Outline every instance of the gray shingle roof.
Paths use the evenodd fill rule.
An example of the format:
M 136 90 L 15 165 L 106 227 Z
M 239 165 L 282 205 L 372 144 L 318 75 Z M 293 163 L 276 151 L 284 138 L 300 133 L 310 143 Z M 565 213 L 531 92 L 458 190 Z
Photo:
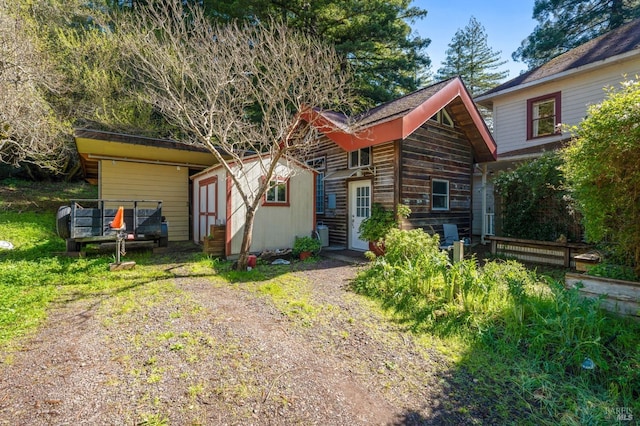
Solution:
M 454 78 L 451 78 L 426 87 L 416 91 L 397 99 L 378 106 L 359 115 L 353 118 L 356 127 L 360 128 L 369 126 L 399 117 L 416 108 L 422 104 L 432 96 L 448 84 Z
M 532 82 L 563 72 L 637 50 L 640 55 L 640 19 L 637 19 L 562 54 L 544 64 L 482 94 L 477 98 L 481 98 L 517 86 Z

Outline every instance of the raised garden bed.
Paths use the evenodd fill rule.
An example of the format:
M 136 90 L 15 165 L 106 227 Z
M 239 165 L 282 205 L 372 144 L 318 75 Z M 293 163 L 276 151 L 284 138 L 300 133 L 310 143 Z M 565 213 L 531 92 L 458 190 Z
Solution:
M 570 288 L 578 288 L 579 292 L 586 297 L 594 298 L 605 296 L 601 302 L 601 306 L 608 311 L 620 314 L 634 317 L 640 320 L 640 282 L 620 280 L 575 273 L 565 273 L 565 287 Z

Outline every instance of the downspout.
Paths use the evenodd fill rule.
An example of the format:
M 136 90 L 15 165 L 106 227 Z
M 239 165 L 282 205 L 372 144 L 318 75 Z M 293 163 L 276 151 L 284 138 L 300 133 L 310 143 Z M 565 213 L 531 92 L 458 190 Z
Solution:
M 481 188 L 482 192 L 481 219 L 481 244 L 486 244 L 485 238 L 486 236 L 487 216 L 486 218 L 487 198 L 487 165 L 485 162 L 482 166 L 482 183 Z

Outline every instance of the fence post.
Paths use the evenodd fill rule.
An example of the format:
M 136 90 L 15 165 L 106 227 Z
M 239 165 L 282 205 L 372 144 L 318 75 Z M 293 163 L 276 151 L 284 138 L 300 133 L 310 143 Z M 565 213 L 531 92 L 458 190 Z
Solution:
M 462 261 L 464 257 L 464 242 L 465 241 L 462 240 L 458 241 L 454 241 L 453 244 L 453 263 L 457 263 Z

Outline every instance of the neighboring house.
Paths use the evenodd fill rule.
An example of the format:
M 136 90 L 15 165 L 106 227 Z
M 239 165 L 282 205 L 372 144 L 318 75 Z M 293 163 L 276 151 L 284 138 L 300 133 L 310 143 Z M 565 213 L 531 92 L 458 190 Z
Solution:
M 557 149 L 565 144 L 571 136 L 559 124 L 577 125 L 585 118 L 589 105 L 600 103 L 605 97 L 607 87 L 617 87 L 626 78 L 634 79 L 640 75 L 640 19 L 631 22 L 569 51 L 541 66 L 517 77 L 477 97 L 475 102 L 493 111 L 493 136 L 498 146 L 498 162 L 481 165 L 476 171 L 474 179 L 475 196 L 485 187 L 487 195 L 485 209 L 481 203 L 481 197 L 474 197 L 474 214 L 473 233 L 479 235 L 494 234 L 492 218 L 496 208 L 493 198 L 493 188 L 488 177 L 497 171 L 512 168 L 520 162 L 540 156 L 543 152 Z M 500 223 L 496 220 L 496 226 L 499 233 Z M 487 226 L 482 227 L 482 217 Z M 488 183 L 484 186 L 483 179 Z
M 472 176 L 475 163 L 495 161 L 496 147 L 491 135 L 461 79 L 455 78 L 435 84 L 351 118 L 338 113 L 313 111 L 309 113 L 318 131 L 319 145 L 307 164 L 319 172 L 316 182 L 316 216 L 318 221 L 328 226 L 330 244 L 357 250 L 368 250 L 368 243 L 359 239 L 358 228 L 362 220 L 369 216 L 372 203 L 379 203 L 392 210 L 400 203 L 410 206 L 412 214 L 402 226 L 423 228 L 428 232 L 443 232 L 442 224 L 457 224 L 461 237 L 471 236 Z
M 291 248 L 296 236 L 310 236 L 316 226 L 314 189 L 316 172 L 294 160 L 288 159 L 279 161 L 272 178 L 272 186 L 263 197 L 254 219 L 251 252 L 259 252 L 266 249 Z M 194 208 L 193 225 L 193 240 L 198 243 L 209 234 L 210 226 L 216 224 L 225 224 L 225 253 L 229 258 L 239 255 L 243 234 L 246 209 L 239 192 L 225 169 L 219 164 L 192 176 Z M 245 192 L 252 192 L 264 177 L 264 172 L 270 165 L 269 160 L 253 156 L 245 158 L 242 165 L 242 180 Z M 238 175 L 239 164 L 231 164 L 231 170 Z
M 163 200 L 162 213 L 168 223 L 169 241 L 185 241 L 190 239 L 190 183 L 189 176 L 208 167 L 215 162 L 214 156 L 206 149 L 173 141 L 84 129 L 78 129 L 75 133 L 75 141 L 83 169 L 84 176 L 87 181 L 98 186 L 98 197 L 104 199 L 129 200 Z

